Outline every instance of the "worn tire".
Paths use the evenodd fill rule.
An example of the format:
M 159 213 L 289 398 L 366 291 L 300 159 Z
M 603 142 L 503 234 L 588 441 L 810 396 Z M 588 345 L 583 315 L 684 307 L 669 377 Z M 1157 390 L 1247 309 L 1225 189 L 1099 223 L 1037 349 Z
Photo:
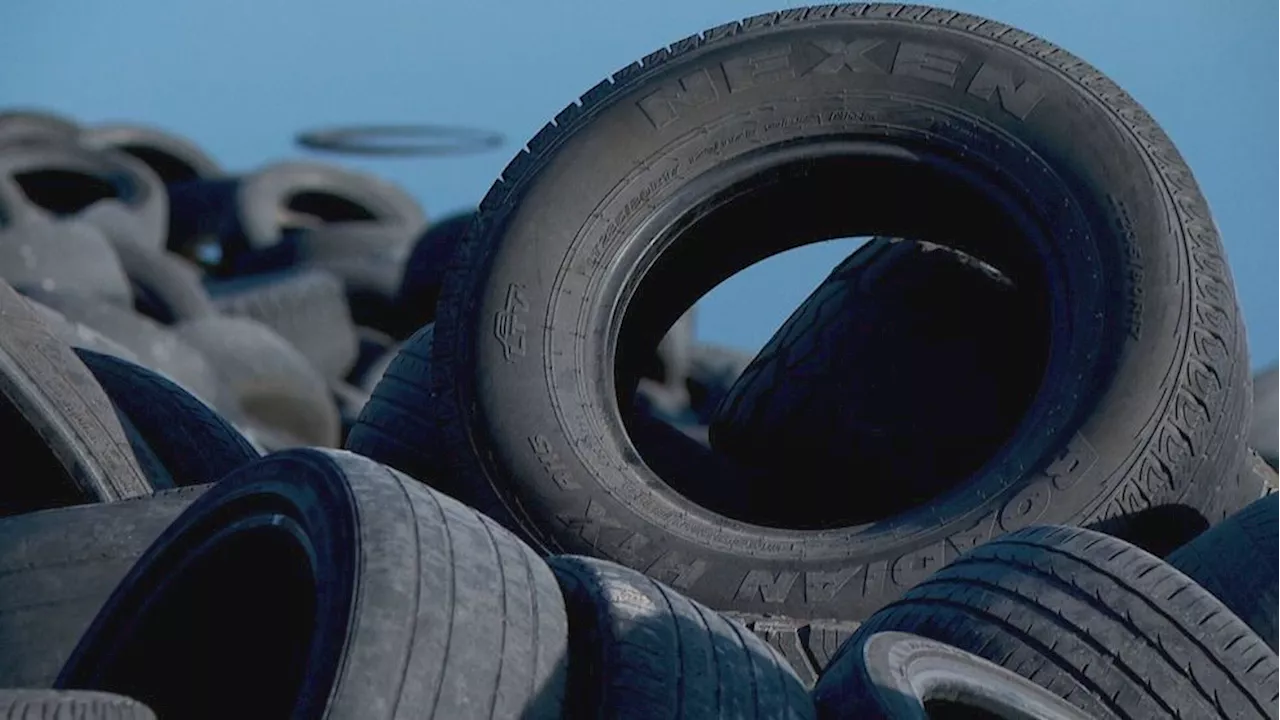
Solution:
M 129 124 L 107 124 L 87 127 L 79 135 L 80 142 L 93 149 L 111 149 L 128 154 L 144 163 L 167 185 L 185 181 L 220 177 L 223 173 L 221 167 L 215 160 L 190 140 L 158 128 Z
M 850 504 L 844 517 L 823 517 L 852 526 L 928 505 L 956 482 L 974 474 L 1012 432 L 1036 390 L 1044 363 L 1029 299 L 1021 296 L 1009 279 L 968 255 L 929 243 L 879 237 L 863 245 L 838 265 L 776 332 L 730 389 L 710 423 L 711 446 L 744 464 L 762 469 L 785 482 L 786 492 L 775 492 L 758 511 L 772 522 L 802 527 L 830 491 L 831 475 L 855 478 L 859 502 Z
M 81 127 L 77 121 L 68 116 L 46 110 L 31 108 L 13 108 L 0 113 L 0 147 L 33 143 L 73 141 L 81 131 Z
M 782 657 L 742 626 L 632 569 L 587 557 L 555 556 L 547 560 L 563 591 L 568 615 L 570 658 L 566 716 L 576 718 L 650 717 L 694 720 L 715 717 L 752 718 L 808 718 L 814 715 L 813 703 L 797 677 Z
M 55 686 L 120 691 L 147 703 L 163 717 L 234 717 L 245 698 L 254 698 L 254 712 L 263 717 L 392 718 L 558 718 L 563 697 L 566 621 L 555 578 L 535 553 L 481 514 L 367 459 L 343 451 L 294 450 L 267 457 L 230 475 L 195 502 L 152 544 L 119 585 L 69 658 Z
M 76 350 L 77 356 L 90 370 L 111 399 L 116 408 L 125 415 L 159 459 L 177 486 L 201 485 L 216 482 L 234 470 L 258 458 L 259 454 L 240 433 L 214 410 L 178 385 L 142 366 L 123 359 L 86 350 Z
M 431 421 L 430 409 L 434 400 L 420 378 L 430 376 L 433 339 L 433 325 L 428 324 L 409 338 L 391 360 L 346 438 L 346 449 L 376 460 L 417 479 L 438 484 L 443 465 L 440 458 L 439 435 Z
M 156 720 L 155 714 L 143 704 L 124 696 L 99 692 L 33 689 L 0 689 L 0 717 L 22 720 L 29 718 L 60 720 L 64 718 L 74 718 L 78 720 Z
M 1280 468 L 1280 452 L 1277 447 L 1280 443 L 1280 421 L 1277 416 L 1280 411 L 1280 370 L 1275 364 L 1254 376 L 1252 385 L 1253 389 L 1253 414 L 1249 427 L 1249 445 L 1260 454 L 1273 469 Z
M 107 502 L 149 495 L 153 490 L 133 451 L 109 398 L 70 348 L 52 335 L 29 303 L 6 284 L 0 281 L 0 426 L 10 453 L 5 462 L 22 472 L 10 475 L 0 494 L 0 516 L 88 502 Z
M 844 642 L 853 635 L 859 625 L 857 621 L 823 620 L 803 620 L 784 617 L 737 613 L 724 613 L 725 616 L 742 624 L 772 647 L 787 660 L 805 687 L 812 688 Z
M 191 262 L 162 248 L 153 248 L 129 241 L 118 241 L 109 239 L 132 290 L 134 308 L 140 313 L 165 324 L 211 316 L 217 312 L 202 283 L 200 269 Z
M 399 316 L 390 332 L 398 338 L 405 338 L 435 319 L 440 293 L 454 252 L 463 241 L 476 215 L 475 210 L 455 214 L 428 225 L 415 242 L 406 261 L 398 293 L 397 306 Z
M 823 676 L 821 685 L 815 689 L 814 698 L 819 717 L 826 719 L 891 720 L 927 720 L 938 717 L 987 718 L 994 720 L 1095 720 L 1069 703 L 1010 670 L 943 643 L 900 632 L 879 632 L 865 639 L 856 652 L 843 653 L 840 663 Z
M 99 229 L 78 220 L 53 221 L 41 219 L 30 221 L 9 234 L 0 228 L 0 278 L 20 291 L 71 292 L 96 298 L 101 302 L 124 308 L 132 307 L 133 299 L 129 281 L 111 245 Z
M 330 223 L 298 231 L 291 235 L 296 244 L 299 265 L 329 272 L 341 279 L 345 287 L 352 317 L 358 325 L 389 329 L 395 327 L 398 313 L 397 294 L 403 278 L 404 270 L 415 236 L 408 228 L 395 224 L 351 222 L 347 223 Z
M 333 379 L 344 377 L 357 358 L 359 343 L 341 280 L 329 272 L 315 269 L 301 269 L 211 282 L 207 285 L 215 307 L 225 315 L 250 318 L 269 326 L 305 356 L 324 378 Z
M 0 648 L 0 687 L 50 687 L 80 638 L 111 593 L 147 547 L 206 487 L 193 487 L 159 492 L 150 497 L 41 511 L 0 520 Z
M 205 355 L 218 372 L 223 382 L 237 402 L 248 424 L 258 424 L 283 433 L 304 445 L 332 447 L 337 444 L 341 432 L 339 414 L 326 382 L 298 351 L 269 327 L 251 319 L 216 316 L 177 324 L 172 327 L 177 336 Z
M 907 632 L 944 642 L 1018 672 L 1097 718 L 1150 719 L 1160 717 L 1276 718 L 1277 714 L 1277 656 L 1219 600 L 1166 562 L 1117 538 L 1084 529 L 1049 526 L 1023 529 L 974 549 L 866 621 L 839 653 L 859 653 L 862 642 L 875 633 L 888 630 Z
M 1268 494 L 1167 556 L 1167 562 L 1184 573 L 1216 597 L 1259 635 L 1273 651 L 1277 650 L 1279 636 L 1277 614 L 1280 579 L 1280 554 L 1277 549 L 1280 544 L 1280 519 L 1277 494 Z
M 431 370 L 438 427 L 446 432 L 448 471 L 467 502 L 550 551 L 601 556 L 647 571 L 713 608 L 856 620 L 889 602 L 950 556 L 995 535 L 1039 522 L 1087 523 L 1161 504 L 1199 508 L 1218 492 L 1213 479 L 1240 458 L 1248 406 L 1245 338 L 1220 240 L 1188 168 L 1151 117 L 1100 72 L 1037 37 L 970 15 L 901 4 L 853 4 L 791 9 L 731 23 L 675 43 L 624 69 L 557 115 L 505 169 L 453 259 L 439 303 Z M 1040 391 L 1014 435 L 981 471 L 942 500 L 869 525 L 815 531 L 761 526 L 719 515 L 679 497 L 648 470 L 621 430 L 611 359 L 653 346 L 674 319 L 723 277 L 791 244 L 874 233 L 948 242 L 1000 269 L 1036 297 L 1047 327 L 1058 328 Z M 848 187 L 857 186 L 857 212 L 849 211 Z

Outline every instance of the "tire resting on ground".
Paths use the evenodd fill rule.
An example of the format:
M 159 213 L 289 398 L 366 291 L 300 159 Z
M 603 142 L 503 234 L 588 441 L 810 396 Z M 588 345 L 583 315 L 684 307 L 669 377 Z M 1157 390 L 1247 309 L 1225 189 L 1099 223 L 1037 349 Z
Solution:
M 59 720 L 74 718 L 78 720 L 156 720 L 155 714 L 143 704 L 123 696 L 98 692 L 37 689 L 0 689 L 0 717 L 15 720 L 22 720 L 38 718 L 42 720 Z
M 1209 530 L 1168 556 L 1167 562 L 1181 571 L 1219 599 L 1258 634 L 1273 651 L 1277 651 L 1278 639 L 1277 613 L 1280 579 L 1277 568 L 1280 564 L 1278 528 L 1278 496 L 1270 493 Z
M 177 486 L 202 485 L 218 481 L 234 470 L 260 457 L 240 433 L 210 407 L 174 383 L 144 367 L 126 360 L 86 350 L 77 350 L 77 355 L 92 372 L 117 408 L 124 414 L 155 453 Z
M 866 639 L 860 646 L 861 653 L 844 653 L 841 662 L 824 675 L 822 684 L 815 694 L 818 716 L 826 720 L 928 720 L 939 717 L 928 708 L 931 701 L 948 703 L 945 716 L 989 718 L 995 720 L 1096 720 L 1064 700 L 1011 671 L 974 655 L 939 642 L 901 632 L 880 632 Z
M 385 467 L 349 452 L 310 449 L 281 452 L 241 469 L 214 486 L 171 524 L 143 555 L 108 600 L 63 669 L 55 686 L 106 689 L 143 700 L 163 717 L 232 716 L 242 698 L 253 698 L 260 716 L 350 718 L 559 718 L 564 692 L 566 620 L 556 580 L 534 552 L 486 517 Z M 299 621 L 293 637 L 286 628 L 300 605 L 311 608 L 311 622 Z M 241 560 L 233 566 L 200 560 L 204 550 Z M 223 583 L 215 597 L 188 584 L 201 581 Z M 188 621 L 193 612 L 207 620 L 208 633 Z M 246 652 L 245 642 L 260 642 L 259 655 Z M 263 598 L 284 598 L 273 607 Z M 245 691 L 228 695 L 228 686 Z
M 6 497 L 1 503 L 9 511 L 23 511 L 87 502 L 107 502 L 152 494 L 152 488 L 136 459 L 110 401 L 87 368 L 76 357 L 72 349 L 52 335 L 29 304 L 8 285 L 0 281 L 0 401 L 17 411 L 11 419 L 30 429 L 18 435 L 13 428 L 6 428 L 9 442 L 20 443 L 27 441 L 23 434 L 44 445 L 65 473 L 63 477 L 26 477 L 21 474 L 11 476 L 10 483 L 37 483 L 43 486 L 16 489 L 24 498 L 14 508 Z
M 1162 717 L 1277 718 L 1277 656 L 1220 601 L 1166 562 L 1121 540 L 1089 530 L 1054 526 L 1036 526 L 1012 533 L 972 550 L 867 620 L 831 662 L 828 672 L 842 663 L 842 655 L 861 652 L 861 644 L 879 631 L 902 631 L 944 642 L 1017 672 L 1098 718 L 1141 720 Z M 817 694 L 823 694 L 824 678 L 819 680 Z
M 570 655 L 566 716 L 576 718 L 650 717 L 689 720 L 718 717 L 751 718 L 813 718 L 813 704 L 801 682 L 781 656 L 745 628 L 632 569 L 587 557 L 557 556 L 547 559 L 564 593 L 568 616 Z
M 0 685 L 11 687 L 50 687 L 92 619 L 139 556 L 206 487 L 190 487 L 158 492 L 150 497 L 41 511 L 0 520 L 0 648 Z
M 550 551 L 596 555 L 644 570 L 711 607 L 747 612 L 858 619 L 889 602 L 953 556 L 994 536 L 1039 522 L 1088 523 L 1162 505 L 1201 506 L 1217 492 L 1213 479 L 1240 456 L 1248 408 L 1245 338 L 1220 240 L 1190 171 L 1154 120 L 1117 86 L 1088 64 L 1028 33 L 970 15 L 913 5 L 853 4 L 790 9 L 724 25 L 675 43 L 614 74 L 555 117 L 507 167 L 480 206 L 480 215 L 452 260 L 440 301 L 431 369 L 438 428 L 445 433 L 449 473 L 466 491 L 462 499 Z M 631 235 L 635 228 L 667 227 L 650 210 L 668 206 L 679 187 L 736 157 L 767 161 L 764 144 L 806 149 L 805 137 L 858 132 L 885 140 L 897 133 L 955 153 L 993 178 L 1016 172 L 1017 202 L 1053 219 L 1055 269 L 1068 278 L 1072 293 L 1051 304 L 1058 327 L 1073 330 L 1055 349 L 1042 395 L 1007 450 L 964 490 L 928 507 L 864 528 L 804 533 L 760 528 L 710 514 L 663 490 L 627 443 L 611 410 L 605 336 L 617 293 L 602 297 L 601 287 L 628 287 L 650 237 Z M 858 187 L 867 212 L 901 211 L 906 227 L 861 229 L 920 237 L 954 237 L 958 195 L 936 195 L 888 174 Z M 707 285 L 764 252 L 735 258 L 768 238 L 787 237 L 800 217 L 846 206 L 829 184 L 780 214 L 757 202 L 738 233 L 698 258 L 716 264 Z M 690 272 L 688 283 L 670 281 L 646 300 L 662 306 L 643 318 L 652 333 L 703 290 Z M 1003 243 L 997 257 L 956 243 L 1016 278 L 1026 245 Z M 920 196 L 944 203 L 936 212 L 920 212 Z

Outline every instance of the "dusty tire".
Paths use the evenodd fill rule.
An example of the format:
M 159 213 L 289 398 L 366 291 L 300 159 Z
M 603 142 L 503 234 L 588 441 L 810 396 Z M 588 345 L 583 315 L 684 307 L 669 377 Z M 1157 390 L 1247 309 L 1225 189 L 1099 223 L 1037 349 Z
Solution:
M 129 281 L 111 245 L 97 228 L 76 220 L 56 222 L 41 220 L 18 227 L 16 233 L 0 232 L 0 278 L 20 291 L 75 292 L 118 307 L 131 308 L 133 299 Z
M 636 571 L 608 562 L 585 557 L 557 556 L 547 560 L 562 589 L 568 616 L 570 657 L 565 716 L 577 718 L 617 718 L 631 715 L 689 720 L 718 717 L 749 718 L 813 718 L 813 705 L 805 689 L 784 659 L 746 629 Z
M 112 124 L 87 127 L 79 135 L 80 142 L 94 149 L 111 149 L 128 154 L 144 163 L 167 185 L 190 180 L 215 178 L 222 175 L 222 169 L 214 159 L 188 139 L 157 128 L 128 124 Z
M 123 692 L 150 704 L 162 717 L 233 717 L 244 698 L 255 698 L 255 711 L 263 717 L 387 718 L 396 717 L 482 718 L 501 717 L 558 718 L 563 697 L 566 623 L 556 581 L 535 553 L 479 513 L 367 459 L 341 451 L 297 450 L 266 457 L 224 479 L 189 507 L 148 549 L 110 597 L 64 667 L 56 685 Z
M 1274 365 L 1258 373 L 1253 379 L 1253 413 L 1249 428 L 1249 445 L 1262 456 L 1273 469 L 1280 468 L 1280 453 L 1277 448 L 1280 443 L 1280 422 L 1278 418 L 1280 399 L 1280 378 L 1278 368 Z
M 124 696 L 99 692 L 35 689 L 0 689 L 0 717 L 17 719 L 36 718 L 58 720 L 65 718 L 75 718 L 79 720 L 156 720 L 155 714 L 143 704 Z
M 11 109 L 0 113 L 0 147 L 53 141 L 58 142 L 74 141 L 82 129 L 78 122 L 68 116 L 44 110 L 30 109 Z
M 595 555 L 645 570 L 713 608 L 856 620 L 884 605 L 955 554 L 998 534 L 1039 522 L 1086 523 L 1163 504 L 1198 508 L 1217 492 L 1213 478 L 1240 458 L 1248 402 L 1245 338 L 1221 244 L 1189 170 L 1151 117 L 1094 68 L 1032 35 L 973 16 L 893 3 L 796 8 L 714 28 L 654 53 L 599 84 L 531 139 L 480 204 L 480 215 L 454 257 L 440 300 L 432 367 L 437 426 L 446 432 L 449 470 L 467 502 L 551 551 Z M 1047 327 L 1058 328 L 1040 391 L 1012 437 L 982 470 L 941 501 L 865 526 L 814 531 L 756 526 L 694 505 L 663 486 L 622 433 L 612 358 L 647 349 L 694 300 L 728 274 L 791 244 L 876 233 L 948 242 L 1000 269 L 1035 297 Z M 857 187 L 857 212 L 849 212 L 847 187 Z
M 327 379 L 341 378 L 354 363 L 358 353 L 358 341 L 342 282 L 330 272 L 313 269 L 302 269 L 212 282 L 207 285 L 215 307 L 225 315 L 250 318 L 270 327 L 291 344 Z
M 151 497 L 41 511 L 0 520 L 0 648 L 0 687 L 50 687 L 81 636 L 119 582 L 142 553 L 179 514 L 207 488 L 193 487 L 159 492 Z
M 217 482 L 234 470 L 260 457 L 236 429 L 207 405 L 176 384 L 138 364 L 122 359 L 85 350 L 77 350 L 77 355 L 93 374 L 118 410 L 124 414 L 167 470 L 175 485 L 179 487 Z
M 814 695 L 818 716 L 825 719 L 908 720 L 926 720 L 939 717 L 978 717 L 993 720 L 1094 720 L 1091 716 L 1072 706 L 1064 700 L 1011 671 L 974 655 L 939 642 L 901 632 L 882 632 L 865 639 L 856 652 L 845 653 L 838 664 L 825 674 Z
M 399 225 L 363 222 L 325 224 L 291 233 L 289 241 L 297 244 L 297 261 L 300 265 L 330 272 L 341 279 L 345 287 L 352 317 L 357 325 L 388 329 L 394 328 L 399 310 L 396 305 L 397 293 L 402 281 L 405 264 L 415 236 L 408 228 Z
M 1204 533 L 1166 558 L 1168 563 L 1184 573 L 1216 597 L 1258 634 L 1272 650 L 1276 652 L 1279 639 L 1277 613 L 1280 578 L 1277 568 L 1280 564 L 1278 528 L 1278 495 L 1268 494 Z
M 140 313 L 164 324 L 210 316 L 217 312 L 202 283 L 200 271 L 193 263 L 162 248 L 153 248 L 129 241 L 110 240 L 132 290 L 134 308 Z
M 30 304 L 6 284 L 0 281 L 0 422 L 11 454 L 6 461 L 23 472 L 11 475 L 0 491 L 0 516 L 88 502 L 107 502 L 151 494 L 153 488 L 138 463 L 111 402 L 85 366 L 76 357 L 72 349 L 52 336 Z
M 216 316 L 178 324 L 172 327 L 177 336 L 202 353 L 214 367 L 243 412 L 247 424 L 254 424 L 283 433 L 300 444 L 333 448 L 337 444 L 341 432 L 339 414 L 326 382 L 297 350 L 270 328 L 252 319 Z
M 864 640 L 882 630 L 902 631 L 944 642 L 1017 672 L 1098 718 L 1148 719 L 1162 717 L 1276 718 L 1276 655 L 1220 601 L 1166 562 L 1124 541 L 1084 529 L 1049 526 L 1027 528 L 987 543 L 957 560 L 866 621 L 839 653 L 857 653 Z
M 855 621 L 823 620 L 801 620 L 777 616 L 768 616 L 734 613 L 723 613 L 728 617 L 744 625 L 786 659 L 805 687 L 812 688 L 845 641 L 854 634 L 859 624 Z

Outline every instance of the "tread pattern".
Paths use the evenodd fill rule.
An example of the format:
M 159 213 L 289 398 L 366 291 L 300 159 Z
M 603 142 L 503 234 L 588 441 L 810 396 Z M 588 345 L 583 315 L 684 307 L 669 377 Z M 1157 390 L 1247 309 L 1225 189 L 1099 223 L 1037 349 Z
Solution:
M 896 629 L 947 643 L 1019 673 L 1097 717 L 1144 719 L 1160 717 L 1276 718 L 1277 714 L 1277 656 L 1219 601 L 1180 572 L 1146 552 L 1119 539 L 1083 529 L 1041 525 L 1014 532 L 976 548 L 867 620 L 841 652 L 848 652 L 873 632 Z
M 1280 554 L 1280 496 L 1268 494 L 1204 533 L 1169 556 L 1167 561 L 1218 598 L 1261 637 L 1274 652 L 1277 648 L 1280 632 L 1277 619 Z
M 375 460 L 435 486 L 444 481 L 438 446 L 433 440 L 438 433 L 430 421 L 430 410 L 434 401 L 431 394 L 431 354 L 435 327 L 429 324 L 420 329 L 403 344 L 374 388 L 347 437 L 345 448 Z M 448 494 L 452 488 L 440 486 Z
M 860 624 L 856 621 L 797 619 L 779 616 L 768 616 L 745 613 L 722 613 L 727 617 L 741 623 L 772 647 L 787 661 L 807 688 L 812 688 L 839 649 L 856 631 Z
M 92 372 L 114 403 L 128 418 L 160 460 L 178 486 L 201 485 L 218 481 L 232 471 L 256 459 L 259 455 L 238 431 L 212 409 L 177 385 L 156 373 L 126 360 L 86 350 L 77 350 L 77 355 Z
M 20 689 L 0 689 L 0 720 L 156 720 L 155 714 L 143 704 L 123 696 L 99 692 L 74 690 Z
M 929 243 L 877 237 L 843 261 L 778 330 L 733 385 L 711 422 L 712 446 L 745 465 L 816 478 L 825 487 L 830 474 L 856 470 L 868 487 L 890 482 L 916 506 L 934 493 L 939 478 L 960 478 L 976 470 L 1015 425 L 1036 389 L 1040 367 L 1033 344 L 1033 320 L 1010 280 L 968 255 Z M 901 498 L 885 508 L 904 509 Z
M 548 561 L 564 592 L 569 619 L 571 658 L 567 716 L 610 718 L 813 718 L 814 709 L 805 689 L 783 657 L 742 626 L 634 570 L 605 561 L 575 556 L 552 556 Z
M 342 281 L 330 272 L 317 269 L 301 269 L 280 273 L 221 281 L 210 285 L 214 306 L 225 315 L 250 318 L 270 327 L 291 344 L 326 378 L 335 379 L 343 377 L 356 360 L 359 344 Z

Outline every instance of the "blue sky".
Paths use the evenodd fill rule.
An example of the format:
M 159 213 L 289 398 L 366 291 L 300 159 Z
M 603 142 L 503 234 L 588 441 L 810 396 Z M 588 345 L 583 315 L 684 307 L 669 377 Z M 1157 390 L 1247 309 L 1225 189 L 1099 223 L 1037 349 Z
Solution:
M 0 105 L 45 106 L 89 121 L 138 120 L 176 131 L 197 141 L 231 169 L 247 169 L 267 161 L 304 155 L 290 142 L 296 130 L 326 124 L 423 122 L 473 125 L 501 131 L 509 145 L 487 154 L 455 159 L 372 161 L 333 159 L 404 184 L 435 217 L 476 203 L 512 154 L 554 114 L 610 73 L 661 46 L 719 23 L 792 5 L 781 0 L 656 0 L 622 3 L 605 0 L 558 0 L 446 3 L 435 0 L 227 0 L 199 3 L 147 0 L 123 2 L 10 0 L 0 27 Z M 1277 46 L 1277 2 L 1270 0 L 951 0 L 946 6 L 991 17 L 1036 33 L 1080 55 L 1118 81 L 1155 116 L 1185 154 L 1209 200 L 1227 245 L 1248 327 L 1254 367 L 1277 358 L 1277 196 Z M 847 244 L 798 250 L 729 281 L 700 306 L 699 334 L 703 339 L 756 348 L 850 248 Z

